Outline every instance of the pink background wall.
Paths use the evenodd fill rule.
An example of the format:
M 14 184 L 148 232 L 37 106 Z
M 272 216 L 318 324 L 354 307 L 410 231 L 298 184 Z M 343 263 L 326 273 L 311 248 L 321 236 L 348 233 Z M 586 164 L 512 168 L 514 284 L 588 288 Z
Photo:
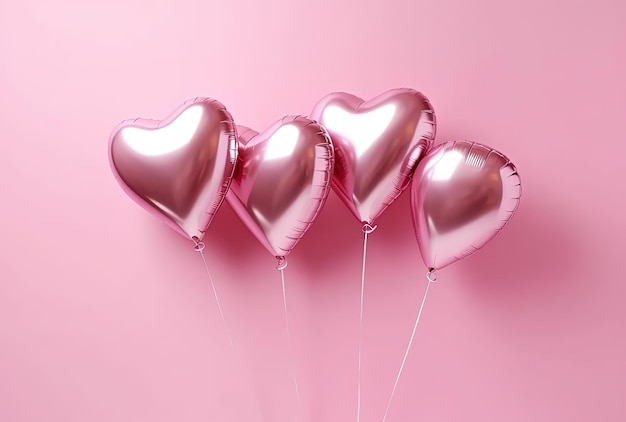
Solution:
M 236 355 L 230 351 L 201 261 L 188 242 L 135 205 L 116 184 L 107 161 L 108 134 L 120 120 L 137 116 L 162 118 L 186 99 L 204 95 L 222 100 L 239 123 L 261 129 L 286 114 L 308 114 L 319 97 L 340 89 L 368 98 L 394 87 L 412 87 L 425 93 L 436 108 L 439 123 L 438 140 L 467 139 L 483 142 L 507 154 L 518 165 L 525 188 L 521 206 L 507 230 L 476 255 L 441 271 L 427 303 L 423 319 L 388 421 L 614 421 L 626 419 L 626 306 L 624 161 L 626 76 L 626 11 L 621 0 L 504 2 L 495 0 L 421 1 L 322 0 L 312 3 L 291 1 L 107 0 L 0 1 L 0 421 L 35 421 L 347 421 L 356 419 L 356 356 L 361 243 L 360 225 L 333 196 L 306 237 L 290 256 L 287 277 L 295 353 L 304 401 L 300 410 L 292 388 L 281 301 L 280 280 L 275 263 L 225 204 L 206 235 L 207 255 L 237 347 Z M 426 282 L 410 220 L 408 194 L 403 196 L 385 213 L 371 238 L 365 308 L 362 422 L 380 422 Z

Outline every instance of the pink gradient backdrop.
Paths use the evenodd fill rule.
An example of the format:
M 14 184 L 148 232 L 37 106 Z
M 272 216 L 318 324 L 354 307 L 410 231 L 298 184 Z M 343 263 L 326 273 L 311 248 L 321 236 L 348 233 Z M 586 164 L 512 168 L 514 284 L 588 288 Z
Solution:
M 626 8 L 622 1 L 369 1 L 323 0 L 315 2 L 284 1 L 112 0 L 107 2 L 2 0 L 0 12 L 0 421 L 217 421 L 355 421 L 358 300 L 362 235 L 359 225 L 334 194 L 306 237 L 290 256 L 287 277 L 296 362 L 303 395 L 302 409 L 298 409 L 290 378 L 278 272 L 272 259 L 225 204 L 206 235 L 207 255 L 237 347 L 235 356 L 230 351 L 201 261 L 188 242 L 147 214 L 123 194 L 110 172 L 106 151 L 109 132 L 123 119 L 139 116 L 161 118 L 190 97 L 208 96 L 221 100 L 239 123 L 261 130 L 285 114 L 307 114 L 321 96 L 340 89 L 368 98 L 393 87 L 411 87 L 426 93 L 438 113 L 438 141 L 470 138 L 501 150 L 517 164 L 525 187 L 521 206 L 507 230 L 478 254 L 440 272 L 427 303 L 423 319 L 388 421 L 614 421 L 626 419 L 626 309 L 624 160 L 626 76 Z M 381 218 L 370 242 L 363 363 L 363 422 L 380 422 L 426 281 L 411 224 L 407 192 Z

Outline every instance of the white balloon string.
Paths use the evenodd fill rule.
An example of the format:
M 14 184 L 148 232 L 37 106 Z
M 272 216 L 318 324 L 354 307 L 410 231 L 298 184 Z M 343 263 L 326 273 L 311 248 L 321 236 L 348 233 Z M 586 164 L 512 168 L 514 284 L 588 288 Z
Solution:
M 287 266 L 287 263 L 284 257 L 279 258 L 277 269 L 281 272 L 282 291 L 283 303 L 287 336 L 289 352 L 291 364 L 291 370 L 296 392 L 298 403 L 301 407 L 301 399 L 298 381 L 296 376 L 295 363 L 293 357 L 293 349 L 291 333 L 287 305 L 286 290 L 285 281 L 284 270 Z
M 377 226 L 372 226 L 366 222 L 362 229 L 364 236 L 363 251 L 361 280 L 360 299 L 359 329 L 358 344 L 357 378 L 357 422 L 360 422 L 361 410 L 361 373 L 362 351 L 363 323 L 364 296 L 365 274 L 366 267 L 367 247 L 368 235 L 374 231 Z
M 222 309 L 218 294 L 206 260 L 205 256 L 203 252 L 205 245 L 196 238 L 194 236 L 193 240 L 195 244 L 194 250 L 200 253 L 213 291 L 218 310 L 227 336 L 230 344 L 231 349 L 234 353 L 235 350 L 233 341 L 227 325 L 224 313 Z
M 391 405 L 393 399 L 402 374 L 405 366 L 406 361 L 412 346 L 415 335 L 422 313 L 426 300 L 430 286 L 436 279 L 435 270 L 431 269 L 427 274 L 428 281 L 422 300 L 413 328 L 406 350 L 391 393 L 383 418 L 383 422 L 385 422 L 387 418 Z

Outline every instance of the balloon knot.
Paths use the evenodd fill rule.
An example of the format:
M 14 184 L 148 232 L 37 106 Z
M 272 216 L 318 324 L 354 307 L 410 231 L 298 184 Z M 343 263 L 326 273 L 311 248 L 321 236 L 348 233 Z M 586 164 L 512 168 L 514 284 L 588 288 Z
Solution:
M 362 230 L 364 233 L 369 234 L 375 231 L 377 227 L 377 225 L 372 226 L 370 223 L 364 223 Z
M 282 257 L 276 257 L 277 259 L 277 265 L 276 269 L 280 271 L 284 270 L 287 266 L 288 264 L 286 259 L 283 255 Z
M 201 252 L 204 250 L 205 246 L 205 244 L 199 240 L 200 239 L 196 236 L 194 236 L 193 235 L 192 240 L 194 243 L 195 244 L 194 249 L 197 252 Z
M 436 269 L 434 268 L 430 268 L 426 275 L 427 278 L 431 283 L 436 281 L 437 279 Z

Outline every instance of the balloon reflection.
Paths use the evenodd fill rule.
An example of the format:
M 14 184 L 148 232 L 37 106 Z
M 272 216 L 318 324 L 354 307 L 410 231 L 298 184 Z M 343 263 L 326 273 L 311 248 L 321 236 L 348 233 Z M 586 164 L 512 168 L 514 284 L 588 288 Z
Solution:
M 463 156 L 460 152 L 456 151 L 451 151 L 446 155 L 445 155 L 437 162 L 432 162 L 431 169 L 432 173 L 431 180 L 447 180 L 451 178 L 463 158 Z
M 329 106 L 323 112 L 322 118 L 324 122 L 328 127 L 332 127 L 338 135 L 351 138 L 355 140 L 353 147 L 357 156 L 363 155 L 386 130 L 393 118 L 397 107 L 393 104 L 388 104 L 376 109 L 360 114 L 353 114 L 337 106 Z
M 197 130 L 202 117 L 203 112 L 201 106 L 192 106 L 181 113 L 179 117 L 170 124 L 156 130 L 147 129 L 138 127 L 126 127 L 122 129 L 121 136 L 131 149 L 140 154 L 146 156 L 155 156 L 164 155 L 180 149 L 189 143 L 192 139 Z
M 287 157 L 291 155 L 296 147 L 300 134 L 298 128 L 293 125 L 285 125 L 278 129 L 269 140 L 266 148 L 265 157 L 266 160 L 270 160 Z

